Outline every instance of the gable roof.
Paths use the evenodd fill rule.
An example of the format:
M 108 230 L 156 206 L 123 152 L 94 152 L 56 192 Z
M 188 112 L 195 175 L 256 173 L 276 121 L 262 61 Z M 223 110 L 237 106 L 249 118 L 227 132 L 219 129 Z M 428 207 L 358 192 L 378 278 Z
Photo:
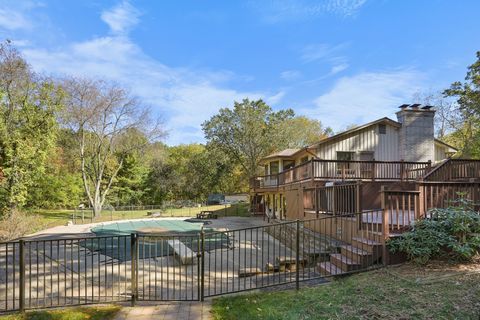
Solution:
M 362 130 L 371 126 L 379 124 L 387 124 L 399 128 L 400 128 L 402 124 L 387 117 L 384 117 L 360 126 L 342 132 L 332 136 L 324 139 L 312 145 L 299 149 L 287 149 L 274 153 L 262 158 L 262 161 L 274 158 L 287 158 L 292 157 L 301 152 L 301 151 L 305 151 L 310 152 L 308 150 L 316 147 L 320 145 L 331 141 Z
M 324 139 L 314 144 L 309 146 L 308 149 L 317 147 L 318 146 L 331 141 L 351 134 L 362 130 L 374 125 L 381 124 L 386 124 L 399 128 L 401 127 L 401 123 L 398 122 L 391 119 L 387 117 L 384 117 L 368 123 L 342 132 L 332 136 Z
M 435 143 L 437 143 L 449 148 L 454 150 L 457 151 L 458 151 L 458 148 L 452 146 L 436 138 L 434 139 Z
M 298 149 L 298 148 L 296 149 L 286 149 L 269 155 L 263 158 L 262 159 L 280 158 L 291 157 L 303 149 Z

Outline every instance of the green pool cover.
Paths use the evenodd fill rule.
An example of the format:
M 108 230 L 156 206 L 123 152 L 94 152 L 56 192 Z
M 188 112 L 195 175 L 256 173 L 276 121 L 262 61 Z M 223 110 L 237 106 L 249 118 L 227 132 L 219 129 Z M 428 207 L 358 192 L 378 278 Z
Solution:
M 198 235 L 201 230 L 203 223 L 194 222 L 190 222 L 183 220 L 165 220 L 144 220 L 113 223 L 92 228 L 91 231 L 99 237 L 82 241 L 80 245 L 93 252 L 99 253 L 120 261 L 124 261 L 131 260 L 131 245 L 129 236 L 133 233 L 139 233 L 138 244 L 138 256 L 141 260 L 169 255 L 174 255 L 173 249 L 168 245 L 167 241 L 171 239 L 179 240 L 193 251 L 197 253 L 200 241 Z M 217 249 L 228 248 L 229 242 L 229 237 L 225 234 L 218 234 L 209 237 L 208 232 L 213 230 L 209 228 L 203 228 L 206 232 L 205 239 L 205 250 L 208 251 Z M 161 236 L 156 237 L 152 235 L 161 233 Z
M 178 219 L 172 220 L 160 219 L 162 220 L 142 220 L 132 221 L 113 223 L 92 228 L 91 231 L 99 236 L 108 235 L 108 236 L 117 235 L 129 235 L 133 233 L 145 234 L 152 233 L 161 233 L 167 235 L 170 233 L 177 235 L 197 235 L 201 230 L 203 223 L 190 222 Z M 205 228 L 206 231 L 210 229 Z

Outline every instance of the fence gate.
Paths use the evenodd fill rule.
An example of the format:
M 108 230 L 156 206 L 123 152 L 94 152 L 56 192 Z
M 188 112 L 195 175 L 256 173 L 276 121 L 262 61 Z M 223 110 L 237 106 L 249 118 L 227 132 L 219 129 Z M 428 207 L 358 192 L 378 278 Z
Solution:
M 200 255 L 196 254 L 201 250 L 201 241 L 199 235 L 164 236 L 152 235 L 138 235 L 134 241 L 133 251 L 134 265 L 132 286 L 135 292 L 134 299 L 142 301 L 193 301 L 200 300 L 200 268 L 201 264 Z

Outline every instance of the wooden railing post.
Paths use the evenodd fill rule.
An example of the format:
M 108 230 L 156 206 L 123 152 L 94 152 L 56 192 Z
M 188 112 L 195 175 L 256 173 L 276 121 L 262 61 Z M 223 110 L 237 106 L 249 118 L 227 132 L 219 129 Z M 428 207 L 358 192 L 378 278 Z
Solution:
M 372 178 L 371 176 L 372 181 L 375 181 L 376 173 L 376 164 L 375 159 L 373 159 L 372 170 Z
M 311 162 L 311 176 L 312 182 L 313 182 L 315 178 L 314 169 L 314 159 L 312 159 Z
M 385 189 L 383 185 L 381 188 L 381 196 L 382 218 L 382 259 L 384 266 L 388 265 L 388 252 L 387 243 L 386 243 L 389 238 L 389 213 L 387 208 L 386 199 Z
M 418 184 L 419 188 L 419 211 L 419 217 L 425 217 L 426 215 L 425 198 L 426 200 L 426 188 L 424 184 L 420 183 Z
M 400 180 L 403 181 L 405 180 L 405 168 L 404 159 L 401 159 L 400 162 Z
M 355 198 L 356 202 L 355 205 L 355 209 L 353 213 L 359 213 L 359 227 L 361 230 L 362 222 L 362 214 L 363 210 L 362 205 L 362 183 L 361 181 L 357 181 L 355 189 Z

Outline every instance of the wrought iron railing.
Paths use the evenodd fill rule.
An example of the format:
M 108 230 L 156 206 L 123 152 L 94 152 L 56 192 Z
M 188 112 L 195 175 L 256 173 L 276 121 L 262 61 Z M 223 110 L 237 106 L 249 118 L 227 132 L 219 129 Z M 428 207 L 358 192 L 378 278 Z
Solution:
M 114 236 L 23 240 L 0 243 L 0 312 L 123 301 L 169 301 L 173 300 L 188 301 L 243 291 L 283 285 L 297 287 L 305 280 L 322 279 L 336 275 L 367 270 L 382 263 L 381 256 L 375 252 L 369 252 L 369 246 L 355 237 L 371 237 L 368 229 L 350 221 L 360 221 L 362 213 L 328 216 L 300 221 L 292 221 L 226 231 L 203 231 L 198 234 L 182 234 L 170 235 L 145 233 L 122 236 Z M 365 249 L 365 259 L 360 261 L 356 252 Z M 378 250 L 382 243 L 376 243 L 374 250 Z M 354 261 L 346 265 L 344 261 Z

